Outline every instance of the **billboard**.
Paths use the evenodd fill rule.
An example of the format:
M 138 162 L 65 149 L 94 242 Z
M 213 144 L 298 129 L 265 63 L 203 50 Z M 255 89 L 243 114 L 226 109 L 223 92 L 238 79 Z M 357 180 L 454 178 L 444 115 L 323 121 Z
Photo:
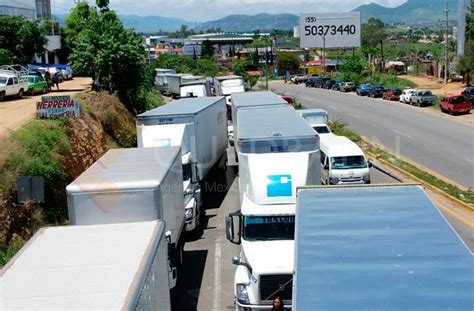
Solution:
M 70 96 L 42 96 L 41 102 L 37 102 L 36 114 L 38 117 L 53 118 L 63 118 L 80 117 L 79 102 L 71 99 Z
M 350 47 L 360 47 L 361 39 L 361 31 L 360 12 L 350 12 L 346 13 L 326 13 L 302 14 L 300 17 L 300 44 L 301 48 L 319 48 Z

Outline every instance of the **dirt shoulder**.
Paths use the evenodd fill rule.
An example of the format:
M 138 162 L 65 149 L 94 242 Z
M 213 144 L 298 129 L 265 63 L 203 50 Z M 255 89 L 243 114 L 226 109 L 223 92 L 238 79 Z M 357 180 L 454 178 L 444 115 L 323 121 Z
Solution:
M 34 96 L 26 96 L 22 99 L 11 97 L 0 103 L 0 139 L 8 135 L 10 131 L 20 128 L 31 120 L 34 119 L 36 111 L 36 102 L 40 100 L 42 95 L 36 95 Z M 65 81 L 59 85 L 59 92 L 55 88 L 47 94 L 53 96 L 62 95 L 72 95 L 90 89 L 91 78 L 76 77 L 73 80 Z

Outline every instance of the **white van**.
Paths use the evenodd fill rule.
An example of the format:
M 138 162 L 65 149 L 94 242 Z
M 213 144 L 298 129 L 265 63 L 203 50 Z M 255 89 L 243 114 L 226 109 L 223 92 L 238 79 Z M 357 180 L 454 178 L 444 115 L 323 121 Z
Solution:
M 321 136 L 320 139 L 321 161 L 321 179 L 324 184 L 366 184 L 370 183 L 370 176 L 369 167 L 371 166 L 363 152 L 358 145 L 353 142 L 346 137 L 342 136 Z

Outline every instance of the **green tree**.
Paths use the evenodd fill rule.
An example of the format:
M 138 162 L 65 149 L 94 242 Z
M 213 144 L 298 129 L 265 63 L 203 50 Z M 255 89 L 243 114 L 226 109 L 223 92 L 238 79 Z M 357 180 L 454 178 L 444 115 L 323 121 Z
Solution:
M 348 60 L 345 63 L 339 67 L 339 71 L 345 73 L 360 73 L 365 69 L 364 62 L 359 58 L 352 58 Z
M 201 57 L 204 58 L 209 58 L 214 57 L 214 48 L 212 42 L 209 40 L 205 40 L 202 44 L 201 53 Z
M 95 9 L 95 13 L 89 15 L 87 25 L 77 36 L 74 43 L 74 48 L 70 58 L 73 67 L 76 72 L 99 80 L 102 88 L 112 92 L 117 92 L 119 97 L 129 110 L 136 113 L 146 110 L 147 103 L 144 97 L 151 89 L 151 79 L 147 73 L 145 62 L 145 52 L 141 44 L 141 39 L 131 31 L 124 28 L 117 15 L 106 6 L 107 1 L 96 1 L 100 6 L 100 10 Z
M 236 75 L 243 76 L 245 75 L 248 67 L 249 66 L 251 65 L 251 61 L 247 58 L 244 58 L 235 60 L 234 61 L 232 65 L 232 70 Z
M 0 65 L 5 65 L 10 64 L 12 63 L 11 59 L 11 55 L 9 51 L 5 49 L 0 49 Z
M 14 63 L 26 64 L 32 60 L 35 54 L 44 52 L 44 46 L 47 41 L 46 37 L 47 31 L 45 26 L 36 21 L 30 21 L 20 16 L 0 16 L 0 48 L 1 48 L 7 51 L 10 56 L 10 61 Z
M 214 58 L 201 58 L 203 59 L 198 59 L 196 62 L 196 68 L 193 72 L 198 75 L 202 75 L 208 77 L 216 77 L 219 71 L 219 67 L 216 59 Z
M 63 31 L 64 37 L 64 41 L 68 46 L 69 48 L 73 49 L 76 43 L 78 35 L 84 30 L 90 28 L 90 22 L 97 18 L 97 11 L 93 8 L 89 6 L 86 2 L 80 2 L 72 9 L 70 15 L 66 17 L 65 22 L 67 26 Z
M 162 68 L 173 69 L 177 71 L 175 72 L 182 73 L 190 73 L 195 67 L 196 69 L 196 64 L 192 57 L 188 55 L 181 55 L 161 54 L 156 60 L 151 63 L 152 68 Z
M 277 67 L 278 67 L 281 74 L 282 76 L 286 70 L 287 71 L 291 73 L 295 73 L 299 71 L 300 64 L 300 60 L 298 56 L 296 54 L 288 52 L 278 52 L 277 55 Z
M 387 38 L 388 34 L 384 22 L 379 19 L 375 18 L 370 18 L 367 23 L 362 24 L 361 29 L 361 40 L 362 45 L 361 50 L 366 57 L 370 54 L 375 54 L 379 51 L 377 47 L 380 43 L 382 41 Z
M 466 16 L 466 40 L 465 51 L 464 55 L 460 60 L 458 64 L 458 68 L 457 68 L 464 77 L 469 85 L 471 78 L 474 73 L 474 0 L 470 0 L 470 10 Z

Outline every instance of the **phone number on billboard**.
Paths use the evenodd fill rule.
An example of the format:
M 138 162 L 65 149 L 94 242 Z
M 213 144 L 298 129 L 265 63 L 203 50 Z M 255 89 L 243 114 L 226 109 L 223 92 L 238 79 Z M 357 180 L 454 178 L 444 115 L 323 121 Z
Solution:
M 321 25 L 315 26 L 317 25 L 309 26 L 309 25 L 304 27 L 304 35 L 307 36 L 315 36 L 320 35 L 318 36 L 335 35 L 339 34 L 342 35 L 354 35 L 356 32 L 356 26 L 354 25 L 342 25 L 338 26 L 334 25 Z

